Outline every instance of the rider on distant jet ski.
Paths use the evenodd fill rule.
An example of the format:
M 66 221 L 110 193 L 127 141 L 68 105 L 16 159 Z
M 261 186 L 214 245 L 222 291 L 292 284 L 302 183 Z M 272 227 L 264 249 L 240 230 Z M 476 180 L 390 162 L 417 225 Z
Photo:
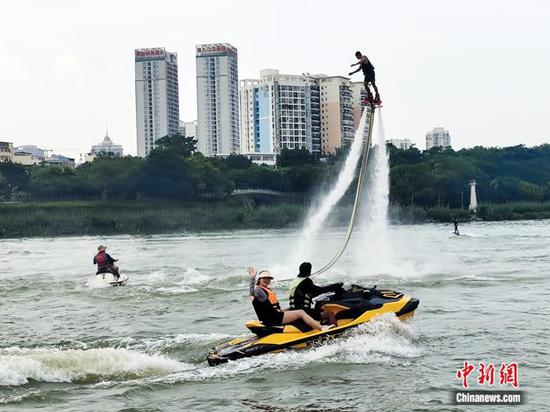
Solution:
M 320 320 L 328 319 L 329 324 L 336 325 L 336 320 L 333 312 L 325 312 L 311 307 L 313 298 L 324 293 L 331 292 L 337 292 L 342 291 L 343 283 L 335 283 L 322 287 L 315 285 L 310 278 L 311 274 L 312 266 L 310 262 L 303 262 L 299 267 L 299 272 L 298 277 L 293 280 L 289 287 L 290 309 L 302 309 L 308 314 L 315 319 Z
M 120 278 L 119 269 L 114 263 L 118 260 L 117 259 L 113 259 L 110 255 L 106 253 L 106 246 L 100 245 L 98 248 L 98 253 L 94 256 L 93 260 L 93 264 L 97 264 L 98 268 L 96 274 L 107 273 L 111 273 L 118 279 Z

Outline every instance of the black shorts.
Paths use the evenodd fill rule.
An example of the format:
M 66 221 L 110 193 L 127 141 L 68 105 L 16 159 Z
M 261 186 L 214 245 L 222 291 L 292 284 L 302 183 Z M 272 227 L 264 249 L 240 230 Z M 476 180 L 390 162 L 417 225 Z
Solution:
M 375 82 L 375 74 L 374 70 L 371 70 L 364 72 L 364 82 L 367 83 L 371 82 Z
M 276 326 L 284 324 L 283 323 L 284 312 L 273 311 L 272 313 L 260 320 L 267 326 Z
M 311 308 L 303 308 L 304 311 L 315 320 L 321 320 L 321 311 L 317 309 Z

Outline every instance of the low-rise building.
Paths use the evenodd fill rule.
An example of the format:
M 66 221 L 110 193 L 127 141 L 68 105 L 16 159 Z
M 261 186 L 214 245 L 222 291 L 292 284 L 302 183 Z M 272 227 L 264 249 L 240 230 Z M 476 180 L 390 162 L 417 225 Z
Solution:
M 48 157 L 43 160 L 42 164 L 49 165 L 55 165 L 72 168 L 75 168 L 75 162 L 74 158 L 71 158 L 61 155 L 52 154 L 52 155 Z
M 249 153 L 244 155 L 248 158 L 254 163 L 259 165 L 264 164 L 272 166 L 276 165 L 276 154 L 272 153 L 265 154 L 261 153 Z
M 89 153 L 84 153 L 80 155 L 80 163 L 82 164 L 86 163 L 90 163 L 94 161 L 94 160 L 97 156 L 95 154 Z
M 19 164 L 27 166 L 36 165 L 41 163 L 43 159 L 39 159 L 36 157 L 31 153 L 26 152 L 22 151 L 16 151 L 14 154 L 13 158 L 13 162 Z
M 38 146 L 32 145 L 21 145 L 23 146 L 19 146 L 14 149 L 15 152 L 22 152 L 31 154 L 33 158 L 39 162 L 41 162 L 46 156 L 46 150 L 36 147 Z
M 13 162 L 13 157 L 14 153 L 13 148 L 13 143 L 0 141 L 0 162 Z

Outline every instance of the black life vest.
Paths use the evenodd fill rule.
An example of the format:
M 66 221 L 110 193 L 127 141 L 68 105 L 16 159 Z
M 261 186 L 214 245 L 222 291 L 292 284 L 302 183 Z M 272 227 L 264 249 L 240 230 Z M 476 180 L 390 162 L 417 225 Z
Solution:
M 301 277 L 296 277 L 291 283 L 289 287 L 289 291 L 290 309 L 296 309 L 311 308 L 312 302 L 312 298 L 311 294 L 304 293 L 301 288 L 301 283 L 307 278 Z
M 276 294 L 272 290 L 268 288 L 263 286 L 258 286 L 265 291 L 269 298 L 262 302 L 255 297 L 252 302 L 254 308 L 259 320 L 263 322 L 267 320 L 268 321 L 272 319 L 274 315 L 277 315 L 280 310 L 280 305 L 277 298 Z
M 107 267 L 110 265 L 105 251 L 100 251 L 96 256 L 96 263 L 98 266 L 98 268 L 102 268 Z

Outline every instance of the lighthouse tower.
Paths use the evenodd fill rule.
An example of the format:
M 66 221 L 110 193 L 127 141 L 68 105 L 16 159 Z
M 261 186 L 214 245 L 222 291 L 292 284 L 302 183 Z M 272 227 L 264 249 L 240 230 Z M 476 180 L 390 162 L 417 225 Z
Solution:
M 469 210 L 475 213 L 476 213 L 477 207 L 476 186 L 476 180 L 474 179 L 472 180 L 471 180 L 469 184 L 470 186 L 470 199 Z

